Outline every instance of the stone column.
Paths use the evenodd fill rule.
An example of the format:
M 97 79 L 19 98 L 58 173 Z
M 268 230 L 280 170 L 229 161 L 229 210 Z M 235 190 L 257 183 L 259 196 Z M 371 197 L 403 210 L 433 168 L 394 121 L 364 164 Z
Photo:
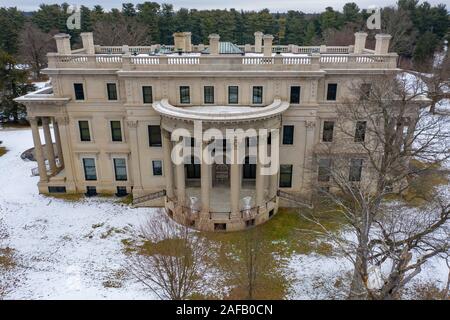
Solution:
M 255 41 L 255 53 L 262 53 L 262 47 L 263 33 L 259 31 L 258 31 L 254 33 Z
M 57 117 L 56 121 L 58 125 L 58 129 L 61 143 L 61 147 L 62 157 L 64 160 L 64 172 L 66 179 L 65 183 L 67 192 L 76 192 L 76 188 L 74 180 L 75 175 L 74 170 L 74 163 L 73 165 L 74 158 L 72 155 L 72 149 L 70 145 L 71 143 L 69 123 L 69 117 Z
M 210 170 L 211 167 L 210 164 L 206 163 L 205 158 L 204 160 L 202 156 L 201 167 L 201 194 L 202 212 L 205 213 L 209 213 L 210 205 L 210 190 L 211 182 L 210 184 L 211 179 Z M 208 142 L 203 142 L 202 146 L 202 150 L 204 150 L 204 148 L 208 146 Z
M 166 193 L 167 197 L 173 199 L 174 195 L 173 176 L 173 167 L 171 158 L 172 144 L 172 143 L 170 139 L 170 132 L 163 130 L 163 146 L 164 160 L 164 164 L 163 164 L 166 183 Z
M 138 121 L 133 120 L 129 120 L 127 123 L 129 135 L 129 142 L 131 153 L 131 168 L 133 180 L 133 192 L 138 192 L 143 190 L 142 181 L 140 171 L 140 163 L 139 144 L 137 131 L 138 125 Z
M 43 117 L 42 120 L 43 128 L 45 139 L 45 143 L 47 159 L 48 161 L 51 173 L 54 174 L 57 172 L 56 160 L 55 159 L 53 144 L 51 133 L 49 125 L 51 119 L 47 117 Z
M 177 164 L 176 167 L 176 178 L 177 194 L 178 204 L 184 206 L 185 204 L 186 197 L 185 178 L 185 171 L 184 158 L 182 164 Z
M 55 139 L 56 144 L 57 152 L 59 163 L 60 168 L 64 168 L 64 159 L 62 149 L 60 132 L 58 123 L 57 121 L 53 121 L 53 127 Z
M 234 150 L 233 149 L 234 154 L 233 159 L 230 170 L 230 201 L 231 215 L 235 215 L 239 214 L 240 208 L 240 191 L 241 187 L 240 164 L 238 163 L 237 146 L 237 141 L 235 140 L 232 142 Z
M 258 208 L 264 205 L 264 194 L 265 176 L 261 174 L 262 167 L 261 162 L 259 158 L 259 144 L 258 146 L 257 164 L 256 167 L 256 179 L 255 183 L 256 187 L 256 205 Z M 258 141 L 259 143 L 259 138 Z
M 269 191 L 269 198 L 271 199 L 276 196 L 278 188 L 278 173 L 275 174 L 270 176 Z
M 45 164 L 45 158 L 44 160 L 43 150 L 40 137 L 38 126 L 38 119 L 34 117 L 32 117 L 28 118 L 29 121 L 31 126 L 34 145 L 34 150 L 35 156 L 38 166 L 39 174 L 40 178 L 40 182 L 46 182 L 48 181 L 47 172 Z

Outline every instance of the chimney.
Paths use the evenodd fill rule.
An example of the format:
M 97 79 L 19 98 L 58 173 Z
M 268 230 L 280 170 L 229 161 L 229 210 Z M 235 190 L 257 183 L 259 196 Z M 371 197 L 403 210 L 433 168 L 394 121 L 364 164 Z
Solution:
M 219 48 L 219 44 L 220 36 L 217 34 L 213 34 L 209 35 L 209 51 L 210 55 L 219 55 L 220 53 Z
M 264 56 L 267 57 L 271 57 L 272 55 L 272 44 L 274 37 L 271 35 L 265 35 L 263 36 L 264 42 Z
M 85 50 L 86 54 L 95 54 L 95 49 L 93 37 L 93 33 L 91 32 L 84 32 L 80 34 L 82 41 L 83 47 Z
M 189 32 L 177 32 L 173 34 L 174 40 L 174 47 L 175 51 L 177 51 L 181 49 L 181 51 L 186 52 L 191 52 L 192 50 L 191 37 L 191 33 Z
M 62 33 L 61 33 L 54 35 L 54 38 L 56 42 L 57 48 L 57 52 L 58 54 L 69 55 L 71 54 L 71 48 L 70 39 L 70 35 Z
M 363 32 L 358 32 L 354 34 L 356 35 L 355 36 L 354 53 L 357 54 L 361 54 L 364 52 L 366 41 L 368 34 Z
M 262 51 L 262 45 L 263 33 L 259 31 L 258 31 L 254 33 L 255 39 L 255 53 L 261 53 Z
M 387 34 L 378 34 L 376 35 L 375 36 L 376 41 L 375 50 L 375 54 L 381 55 L 386 54 L 389 52 L 389 46 L 391 37 L 392 39 L 391 35 Z

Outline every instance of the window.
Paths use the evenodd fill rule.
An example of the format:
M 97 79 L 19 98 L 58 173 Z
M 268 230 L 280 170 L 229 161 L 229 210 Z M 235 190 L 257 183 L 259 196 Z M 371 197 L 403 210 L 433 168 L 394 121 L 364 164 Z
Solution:
M 225 231 L 226 229 L 226 223 L 214 223 L 214 230 L 217 231 Z
M 186 171 L 186 175 L 187 179 L 200 179 L 201 177 L 201 165 L 195 161 L 197 159 L 193 157 L 191 157 L 191 162 L 187 164 L 185 164 Z
M 283 144 L 286 145 L 291 145 L 293 144 L 294 132 L 294 126 L 292 125 L 285 125 L 287 126 L 283 126 Z
M 350 161 L 349 180 L 350 181 L 361 181 L 362 169 L 363 163 L 363 159 L 351 159 Z
M 301 87 L 299 86 L 293 86 L 291 87 L 290 98 L 290 103 L 294 104 L 298 104 L 300 103 L 300 99 Z
M 292 165 L 280 165 L 280 177 L 279 186 L 283 188 L 290 188 L 292 185 Z
M 335 101 L 337 96 L 337 84 L 333 83 L 329 83 L 328 85 L 327 94 L 327 100 L 330 101 Z
M 153 103 L 153 97 L 152 90 L 152 86 L 143 86 L 142 88 L 143 102 L 144 104 L 149 103 Z
M 357 121 L 356 126 L 355 132 L 355 136 L 354 141 L 357 142 L 363 142 L 365 141 L 365 137 L 367 122 L 365 121 Z
M 360 90 L 361 96 L 360 95 L 361 100 L 367 99 L 370 95 L 372 85 L 369 83 L 363 83 L 361 86 Z
M 153 174 L 155 176 L 162 176 L 162 161 L 160 160 L 154 160 L 153 162 L 152 160 L 152 164 Z
M 117 158 L 113 159 L 114 164 L 115 176 L 116 181 L 126 181 L 127 179 L 127 175 L 126 160 L 123 158 Z
M 245 220 L 246 228 L 249 228 L 255 225 L 255 219 L 251 219 L 246 221 Z
M 107 88 L 108 100 L 117 100 L 117 87 L 115 83 L 107 83 Z
M 262 104 L 263 102 L 263 87 L 261 86 L 254 86 L 253 89 L 253 94 L 252 103 L 255 104 Z
M 188 86 L 181 86 L 180 89 L 180 103 L 185 104 L 190 104 L 190 87 Z
M 228 103 L 231 104 L 238 104 L 239 98 L 239 91 L 238 86 L 229 86 L 228 89 Z
M 80 139 L 81 141 L 86 142 L 91 141 L 89 125 L 89 122 L 87 121 L 79 121 Z
M 122 140 L 122 134 L 121 125 L 121 121 L 112 121 L 110 122 L 111 128 L 111 133 L 112 141 L 115 142 L 121 142 Z
M 97 191 L 95 186 L 87 186 L 86 189 L 86 196 L 91 197 L 91 196 L 95 196 L 97 195 Z
M 161 133 L 161 129 L 160 126 L 150 125 L 149 127 L 148 125 L 149 141 L 149 146 L 152 147 L 161 147 L 162 145 Z
M 127 196 L 128 195 L 127 188 L 124 186 L 117 186 L 116 190 L 117 190 L 116 196 L 121 197 Z
M 96 168 L 95 163 L 95 159 L 93 158 L 84 158 L 83 160 L 84 172 L 85 176 L 85 180 L 89 181 L 93 181 L 97 180 Z
M 83 84 L 81 83 L 74 83 L 75 100 L 84 100 L 84 93 Z
M 324 121 L 323 126 L 323 132 L 322 141 L 325 142 L 331 142 L 333 141 L 334 125 L 334 121 Z
M 51 193 L 66 193 L 66 187 L 64 186 L 49 186 L 48 188 L 48 192 Z
M 214 87 L 212 86 L 205 86 L 204 89 L 204 103 L 207 104 L 214 104 Z
M 331 165 L 331 159 L 319 159 L 318 164 L 318 181 L 321 182 L 329 182 L 331 174 L 330 175 Z
M 257 171 L 256 159 L 253 159 L 252 164 L 250 161 L 250 157 L 248 156 L 246 157 L 245 158 L 245 162 L 243 165 L 243 179 L 256 179 L 256 169 Z

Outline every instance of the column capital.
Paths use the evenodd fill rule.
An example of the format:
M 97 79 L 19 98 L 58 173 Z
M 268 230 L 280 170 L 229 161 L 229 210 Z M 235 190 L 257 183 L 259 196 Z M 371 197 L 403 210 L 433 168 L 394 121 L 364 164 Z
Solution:
M 29 121 L 31 125 L 37 125 L 38 119 L 38 117 L 32 116 L 27 116 L 27 120 Z
M 42 117 L 41 120 L 43 125 L 49 125 L 50 121 L 50 118 L 48 117 Z
M 138 121 L 136 120 L 127 120 L 127 126 L 130 128 L 137 128 L 138 124 Z

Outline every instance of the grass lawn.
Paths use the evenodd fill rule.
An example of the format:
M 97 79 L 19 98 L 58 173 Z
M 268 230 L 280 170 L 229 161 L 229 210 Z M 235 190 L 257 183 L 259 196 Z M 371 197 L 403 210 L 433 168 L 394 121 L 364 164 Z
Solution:
M 317 229 L 316 225 L 301 216 L 298 209 L 283 208 L 270 220 L 264 224 L 245 231 L 225 233 L 200 233 L 207 240 L 211 251 L 207 263 L 220 271 L 221 278 L 219 282 L 221 287 L 232 288 L 225 297 L 212 294 L 206 295 L 195 292 L 191 297 L 195 299 L 213 298 L 236 299 L 247 299 L 246 283 L 248 282 L 247 276 L 247 263 L 253 253 L 258 265 L 258 272 L 253 299 L 281 299 L 285 298 L 290 287 L 290 280 L 284 268 L 293 254 L 308 254 L 315 253 L 321 255 L 332 255 L 332 247 L 316 234 L 308 231 Z M 172 249 L 177 246 L 178 239 L 170 239 L 155 243 L 144 242 L 139 244 L 131 240 L 122 241 L 125 253 L 150 254 L 173 254 Z M 338 230 L 343 227 L 342 221 L 337 220 L 334 210 L 330 210 L 321 214 L 321 222 L 331 230 Z

